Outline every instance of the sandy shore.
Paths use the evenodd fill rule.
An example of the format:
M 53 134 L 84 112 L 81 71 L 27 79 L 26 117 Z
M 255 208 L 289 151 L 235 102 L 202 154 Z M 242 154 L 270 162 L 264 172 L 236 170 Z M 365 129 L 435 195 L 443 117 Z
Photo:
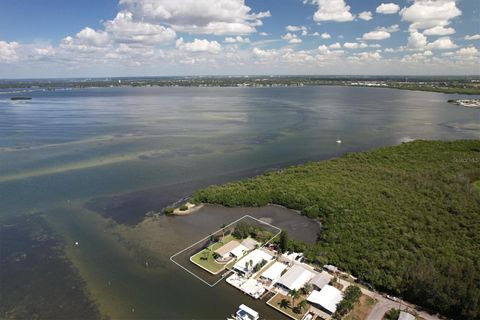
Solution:
M 181 215 L 179 216 L 187 215 L 191 214 L 200 209 L 203 207 L 203 204 L 197 205 L 188 202 L 185 204 L 188 208 L 188 209 L 183 211 L 178 208 L 176 208 L 173 212 L 174 215 Z

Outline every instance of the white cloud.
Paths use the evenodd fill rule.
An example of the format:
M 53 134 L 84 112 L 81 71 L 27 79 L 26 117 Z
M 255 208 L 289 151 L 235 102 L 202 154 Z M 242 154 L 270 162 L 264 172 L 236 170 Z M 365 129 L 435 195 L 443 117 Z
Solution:
M 244 0 L 139 0 L 120 0 L 120 4 L 132 12 L 138 20 L 144 20 L 153 23 L 169 24 L 174 30 L 194 33 L 224 35 L 242 35 L 252 33 L 256 31 L 256 27 L 262 25 L 262 19 L 270 16 L 270 12 L 252 13 L 250 7 L 246 5 Z
M 363 20 L 368 21 L 373 19 L 372 14 L 372 12 L 370 11 L 365 11 L 361 12 L 358 16 L 359 19 Z
M 252 51 L 253 55 L 259 58 L 270 58 L 274 57 L 278 55 L 278 52 L 275 50 L 263 50 L 255 47 Z
M 428 36 L 443 36 L 450 35 L 455 33 L 455 29 L 454 29 L 450 27 L 438 26 L 436 26 L 425 30 L 423 33 L 424 34 Z
M 376 41 L 388 39 L 391 36 L 389 32 L 381 30 L 375 30 L 377 31 L 373 31 L 363 34 L 362 39 L 365 40 L 378 40 Z
M 457 54 L 455 55 L 462 57 L 474 57 L 478 55 L 479 51 L 474 47 L 469 47 L 465 48 L 462 48 L 454 53 Z
M 302 42 L 302 40 L 295 34 L 289 32 L 281 37 L 283 40 L 287 40 L 289 43 L 293 44 L 297 44 Z
M 359 49 L 368 47 L 368 45 L 364 43 L 356 43 L 346 42 L 345 44 L 344 42 L 344 47 L 348 49 Z
M 415 31 L 411 33 L 408 39 L 407 48 L 416 50 L 419 49 L 423 49 L 427 44 L 427 40 L 426 36 L 421 33 L 417 31 Z
M 331 37 L 331 35 L 329 33 L 325 32 L 323 33 L 319 36 L 323 39 L 330 39 Z
M 383 14 L 393 14 L 397 13 L 400 9 L 400 8 L 397 4 L 393 3 L 383 3 L 376 8 L 376 13 Z
M 335 49 L 333 50 L 337 49 L 341 49 L 342 47 L 342 45 L 341 44 L 337 42 L 337 43 L 332 44 L 327 47 L 330 49 Z
M 375 30 L 384 31 L 389 33 L 398 32 L 400 29 L 398 24 L 394 24 L 396 25 L 392 25 L 388 27 L 380 27 Z
M 229 43 L 250 43 L 250 39 L 245 37 L 239 36 L 235 36 L 237 37 L 226 37 L 224 41 L 224 42 Z
M 207 52 L 213 54 L 218 54 L 222 49 L 221 45 L 216 41 L 209 41 L 205 39 L 195 39 L 191 42 L 184 42 L 183 38 L 181 38 L 176 41 L 176 46 L 179 50 L 183 51 L 192 52 Z
M 76 34 L 76 37 L 80 43 L 87 45 L 95 46 L 99 47 L 107 45 L 110 41 L 108 33 L 107 33 L 103 31 L 96 31 L 88 27 L 86 27 Z
M 287 27 L 286 25 L 286 30 L 290 32 L 294 32 L 306 30 L 306 27 L 304 26 L 300 26 L 288 25 Z
M 414 3 L 409 7 L 402 9 L 400 13 L 403 21 L 411 22 L 410 28 L 411 30 L 420 29 L 429 29 L 438 26 L 443 27 L 449 25 L 451 19 L 461 15 L 461 11 L 456 6 L 456 0 L 414 0 Z
M 0 62 L 13 62 L 18 60 L 17 51 L 17 50 L 20 46 L 20 44 L 16 42 L 10 42 L 0 41 Z
M 352 56 L 351 55 L 348 59 L 355 62 L 366 62 L 377 61 L 381 59 L 382 57 L 378 51 L 374 51 L 376 52 L 363 52 L 357 53 Z
M 268 36 L 269 34 L 265 32 L 260 32 L 259 35 L 262 36 Z
M 446 50 L 453 49 L 457 47 L 452 41 L 449 37 L 442 37 L 427 45 L 427 49 L 432 50 Z
M 305 1 L 319 6 L 313 17 L 314 21 L 318 22 L 327 21 L 345 22 L 354 20 L 355 16 L 350 12 L 350 6 L 346 5 L 345 0 L 307 0 Z
M 173 29 L 156 24 L 138 21 L 134 21 L 134 17 L 132 13 L 127 11 L 120 11 L 113 20 L 105 21 L 105 28 L 106 32 L 111 33 L 116 42 L 123 43 L 137 43 L 145 45 L 149 45 L 172 41 L 176 38 L 176 34 Z
M 469 41 L 474 40 L 480 40 L 480 34 L 477 34 L 473 35 L 466 35 L 464 38 L 464 39 Z

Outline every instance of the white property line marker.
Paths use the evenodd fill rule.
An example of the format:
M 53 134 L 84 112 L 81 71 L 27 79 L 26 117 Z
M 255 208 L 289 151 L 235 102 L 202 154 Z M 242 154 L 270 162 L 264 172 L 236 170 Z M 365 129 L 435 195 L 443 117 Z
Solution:
M 204 283 L 210 287 L 213 287 L 233 272 L 233 270 L 229 270 L 223 274 L 222 274 L 220 279 L 215 282 L 216 283 L 211 284 L 200 277 L 179 263 L 174 260 L 173 258 L 186 251 L 209 238 L 211 237 L 209 235 L 194 243 L 188 247 L 176 253 L 170 257 L 170 260 L 178 266 Z M 282 231 L 281 229 L 266 222 L 256 218 L 249 215 L 246 215 L 234 221 L 222 228 L 210 234 L 216 234 L 224 229 L 229 227 L 247 217 L 252 219 L 256 221 L 269 226 L 277 230 L 277 233 L 260 247 L 264 247 L 280 234 Z

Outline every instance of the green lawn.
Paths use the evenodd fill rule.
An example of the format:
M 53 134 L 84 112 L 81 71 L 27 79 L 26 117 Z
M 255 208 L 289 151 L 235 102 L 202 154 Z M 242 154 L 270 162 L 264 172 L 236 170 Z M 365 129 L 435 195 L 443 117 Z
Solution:
M 235 239 L 233 236 L 230 235 L 225 237 L 222 241 L 217 242 L 211 245 L 207 248 L 202 250 L 191 257 L 191 261 L 196 264 L 206 269 L 212 274 L 216 274 L 223 270 L 226 266 L 231 264 L 233 261 L 228 264 L 220 264 L 216 262 L 213 256 L 213 252 L 227 243 Z M 207 257 L 207 260 L 202 259 L 203 257 Z

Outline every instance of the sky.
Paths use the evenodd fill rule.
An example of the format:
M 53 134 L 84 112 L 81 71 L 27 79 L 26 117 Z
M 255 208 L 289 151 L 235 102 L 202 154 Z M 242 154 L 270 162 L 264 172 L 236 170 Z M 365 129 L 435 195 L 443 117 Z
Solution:
M 300 75 L 480 75 L 480 0 L 395 0 L 391 1 L 363 0 L 71 0 L 0 0 L 0 78 L 97 77 L 132 76 L 213 75 Z

